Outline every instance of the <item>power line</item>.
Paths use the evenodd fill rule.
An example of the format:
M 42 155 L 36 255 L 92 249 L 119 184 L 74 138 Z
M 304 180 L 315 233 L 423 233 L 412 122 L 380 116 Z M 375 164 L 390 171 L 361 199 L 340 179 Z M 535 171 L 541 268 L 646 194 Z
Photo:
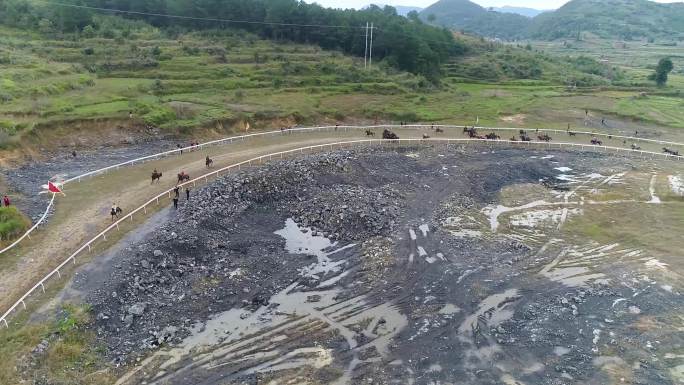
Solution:
M 259 25 L 284 26 L 297 27 L 317 28 L 340 29 L 363 29 L 367 27 L 361 26 L 333 25 L 315 24 L 282 23 L 274 22 L 239 20 L 187 16 L 137 11 L 116 9 L 90 6 L 55 2 L 39 0 L 34 0 L 37 2 L 50 5 L 71 8 L 83 9 L 106 12 L 145 16 L 161 17 L 197 21 L 207 21 L 225 23 Z

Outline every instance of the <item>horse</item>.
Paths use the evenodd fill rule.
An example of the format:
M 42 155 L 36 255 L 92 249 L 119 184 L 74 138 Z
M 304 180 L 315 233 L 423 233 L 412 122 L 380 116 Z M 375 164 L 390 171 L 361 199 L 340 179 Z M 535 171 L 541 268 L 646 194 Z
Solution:
M 374 137 L 375 135 L 375 133 L 371 130 L 369 129 L 365 131 L 366 135 L 366 136 L 370 136 Z
M 155 170 L 152 174 L 151 177 L 151 183 L 152 185 L 155 181 L 158 182 L 159 182 L 162 176 L 162 173 Z
M 517 142 L 518 140 L 516 136 L 513 136 L 508 140 L 512 142 Z
M 674 150 L 671 150 L 667 148 L 663 148 L 663 152 L 670 155 L 679 156 L 679 152 Z
M 444 130 L 443 129 L 438 127 L 438 128 L 435 129 L 435 132 L 438 133 L 444 133 Z
M 591 140 L 591 144 L 594 145 L 601 145 L 603 144 L 601 140 L 600 140 L 595 137 L 594 136 Z
M 520 137 L 521 141 L 526 142 L 530 142 L 533 140 L 526 134 L 522 134 Z
M 632 143 L 634 144 L 631 144 L 631 149 L 634 150 L 641 150 L 641 147 L 636 145 L 637 144 Z
M 212 164 L 213 166 L 213 161 L 208 155 L 205 160 L 205 164 L 207 168 L 211 168 Z
M 574 133 L 576 132 L 568 131 L 568 135 L 571 136 L 575 136 L 578 134 Z
M 386 129 L 383 132 L 383 139 L 395 140 L 400 138 L 396 135 L 396 134 Z
M 542 135 L 538 135 L 538 140 L 546 142 L 550 142 L 552 139 L 548 134 L 544 134 Z
M 493 140 L 499 140 L 500 138 L 500 136 L 499 136 L 494 133 L 490 133 L 490 134 L 485 135 L 486 139 Z
M 424 139 L 430 139 L 430 136 L 426 134 L 423 134 L 422 137 Z
M 185 181 L 189 181 L 190 179 L 190 178 L 189 174 L 185 174 L 184 172 L 177 174 L 178 179 L 178 183 L 184 182 Z
M 470 139 L 471 138 L 479 138 L 479 137 L 475 128 L 473 127 L 464 132 L 467 132 Z

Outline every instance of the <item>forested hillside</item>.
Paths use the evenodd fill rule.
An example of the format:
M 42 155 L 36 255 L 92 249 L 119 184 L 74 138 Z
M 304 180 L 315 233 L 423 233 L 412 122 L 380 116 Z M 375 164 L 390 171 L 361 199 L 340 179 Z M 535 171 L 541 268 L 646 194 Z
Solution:
M 684 3 L 663 4 L 645 0 L 573 0 L 554 12 L 550 12 L 539 15 L 533 21 L 528 31 L 528 36 L 540 39 L 551 40 L 559 38 L 580 37 L 582 33 L 588 32 L 603 38 L 617 38 L 627 40 L 649 38 L 653 39 L 684 40 Z
M 421 12 L 421 18 L 428 22 L 444 26 L 454 30 L 461 30 L 470 33 L 474 33 L 482 36 L 503 38 L 504 39 L 519 39 L 524 37 L 526 30 L 530 23 L 530 18 L 518 14 L 490 11 L 468 0 L 441 0 L 432 5 Z
M 0 22 L 8 26 L 37 29 L 44 33 L 81 33 L 92 30 L 102 30 L 105 26 L 99 25 L 93 17 L 96 13 L 94 9 L 73 7 L 80 6 L 104 8 L 125 11 L 119 14 L 128 18 L 141 19 L 156 27 L 171 31 L 212 29 L 229 27 L 242 29 L 268 39 L 281 40 L 318 45 L 324 49 L 338 50 L 357 56 L 364 56 L 365 47 L 365 24 L 372 21 L 376 28 L 374 32 L 373 56 L 378 60 L 384 60 L 399 69 L 422 75 L 435 81 L 440 75 L 440 67 L 449 57 L 463 53 L 466 48 L 455 42 L 450 31 L 424 24 L 416 18 L 405 18 L 398 15 L 393 7 L 380 8 L 373 6 L 361 11 L 347 10 L 334 10 L 293 0 L 205 0 L 189 1 L 167 0 L 65 0 L 60 3 L 73 5 L 64 6 L 29 0 L 0 0 Z M 149 14 L 176 15 L 180 17 L 158 17 Z M 110 36 L 126 39 L 125 29 L 121 36 Z
M 678 41 L 684 40 L 684 3 L 664 4 L 646 0 L 572 0 L 556 11 L 545 12 L 533 18 L 529 18 L 513 14 L 490 11 L 468 0 L 441 0 L 422 11 L 421 16 L 426 21 L 452 29 L 475 33 L 482 36 L 499 38 L 509 40 L 530 39 L 551 40 L 563 38 L 580 38 L 587 33 L 603 38 L 622 39 L 626 40 L 639 39 Z

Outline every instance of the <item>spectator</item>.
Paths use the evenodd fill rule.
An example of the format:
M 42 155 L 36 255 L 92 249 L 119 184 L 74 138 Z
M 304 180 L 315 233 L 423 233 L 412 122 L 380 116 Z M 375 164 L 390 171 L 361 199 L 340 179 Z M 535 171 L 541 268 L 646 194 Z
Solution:
M 6 195 L 4 195 L 3 199 L 3 203 L 5 207 L 9 207 L 11 205 L 10 198 Z

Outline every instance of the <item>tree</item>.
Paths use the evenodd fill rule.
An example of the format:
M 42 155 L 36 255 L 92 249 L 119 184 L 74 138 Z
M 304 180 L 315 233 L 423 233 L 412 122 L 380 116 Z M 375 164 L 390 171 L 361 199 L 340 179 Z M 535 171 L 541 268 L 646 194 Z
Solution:
M 436 21 L 436 15 L 434 14 L 429 14 L 427 18 L 428 22 L 433 23 Z
M 416 11 L 411 11 L 407 14 L 407 18 L 412 21 L 416 22 L 420 22 L 419 13 Z
M 670 58 L 664 58 L 659 61 L 654 73 L 649 77 L 650 80 L 654 80 L 659 87 L 665 86 L 668 80 L 668 75 L 673 69 L 673 64 Z
M 86 38 L 93 38 L 95 35 L 95 30 L 93 26 L 91 25 L 86 25 L 83 29 L 83 36 Z

